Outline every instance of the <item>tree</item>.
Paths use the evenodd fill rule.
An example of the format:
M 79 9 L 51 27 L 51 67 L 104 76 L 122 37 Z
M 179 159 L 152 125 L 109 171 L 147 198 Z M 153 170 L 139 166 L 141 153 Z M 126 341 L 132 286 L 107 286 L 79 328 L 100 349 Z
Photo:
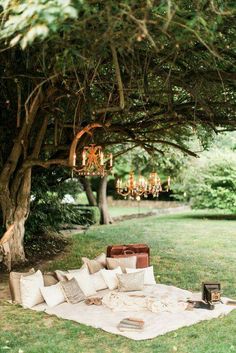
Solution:
M 1 147 L 0 202 L 6 231 L 11 226 L 11 235 L 8 239 L 8 252 L 5 256 L 7 264 L 25 259 L 23 243 L 25 222 L 29 214 L 31 179 L 35 166 L 48 167 L 55 164 L 69 167 L 68 152 L 77 132 L 95 122 L 108 127 L 93 130 L 93 141 L 107 148 L 119 147 L 119 153 L 125 153 L 130 143 L 141 146 L 145 151 L 162 153 L 163 146 L 171 146 L 191 155 L 197 155 L 188 149 L 187 142 L 192 135 L 197 135 L 204 143 L 213 132 L 235 129 L 235 95 L 234 84 L 236 76 L 233 64 L 235 59 L 232 43 L 235 35 L 233 6 L 230 1 L 206 2 L 171 1 L 158 3 L 125 1 L 69 1 L 63 2 L 55 0 L 48 2 L 41 0 L 15 2 L 10 0 L 2 2 L 3 9 L 1 15 L 2 30 L 0 34 L 2 55 L 0 61 L 1 78 L 0 97 L 2 107 L 1 116 Z M 91 142 L 91 134 L 85 134 L 78 143 L 76 151 L 79 156 L 84 145 Z
M 224 136 L 217 139 L 209 151 L 205 151 L 199 159 L 195 160 L 190 158 L 186 161 L 182 171 L 178 178 L 179 184 L 176 185 L 176 197 L 184 201 L 190 202 L 193 208 L 202 209 L 221 209 L 234 212 L 236 211 L 236 160 L 235 158 L 236 134 L 229 133 Z

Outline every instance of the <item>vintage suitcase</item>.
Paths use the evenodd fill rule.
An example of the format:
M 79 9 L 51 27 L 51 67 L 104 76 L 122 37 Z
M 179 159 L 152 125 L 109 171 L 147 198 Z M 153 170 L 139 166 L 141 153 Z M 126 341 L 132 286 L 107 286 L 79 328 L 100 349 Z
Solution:
M 134 256 L 134 254 L 137 258 L 137 262 L 136 267 L 139 268 L 144 268 L 149 266 L 150 264 L 150 250 L 147 244 L 128 244 L 126 245 L 112 245 L 107 247 L 107 257 L 114 257 L 112 258 L 119 257 L 125 257 Z

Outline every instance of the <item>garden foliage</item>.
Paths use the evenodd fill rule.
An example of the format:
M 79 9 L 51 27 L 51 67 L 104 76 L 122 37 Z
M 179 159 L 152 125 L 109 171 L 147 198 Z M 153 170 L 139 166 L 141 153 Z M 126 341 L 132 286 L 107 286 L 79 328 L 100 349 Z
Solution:
M 73 224 L 87 226 L 98 222 L 99 216 L 99 212 L 96 207 L 82 206 L 71 203 L 62 202 L 66 195 L 77 195 L 81 190 L 81 186 L 77 179 L 72 179 L 68 178 L 68 172 L 62 169 L 58 168 L 53 170 L 40 170 L 32 179 L 32 191 L 30 209 L 31 211 L 26 224 L 26 236 L 28 239 L 33 236 L 58 231 L 63 227 L 73 227 Z
M 190 201 L 192 207 L 202 209 L 206 208 L 213 209 L 222 209 L 236 212 L 236 156 L 234 150 L 235 146 L 227 146 L 224 148 L 217 146 L 212 150 L 203 153 L 202 157 L 196 161 L 192 159 L 188 161 L 179 178 L 179 183 L 176 189 L 176 193 L 178 194 L 178 198 L 185 201 Z

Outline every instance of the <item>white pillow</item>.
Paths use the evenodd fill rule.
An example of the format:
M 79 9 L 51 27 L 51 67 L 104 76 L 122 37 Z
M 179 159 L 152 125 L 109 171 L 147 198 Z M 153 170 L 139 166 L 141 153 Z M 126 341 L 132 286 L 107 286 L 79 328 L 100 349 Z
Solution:
M 48 306 L 51 307 L 55 306 L 64 302 L 65 302 L 65 298 L 59 282 L 57 284 L 45 287 L 41 287 L 40 289 L 43 297 Z
M 90 275 L 90 277 L 92 280 L 94 286 L 96 290 L 97 291 L 102 290 L 108 288 L 106 282 L 104 280 L 103 276 L 101 272 L 101 269 L 100 271 Z
M 81 289 L 85 296 L 89 296 L 96 295 L 96 290 L 93 283 L 88 270 L 87 268 L 86 268 L 81 269 L 81 270 L 67 274 L 66 276 L 68 280 L 72 279 L 74 277 L 78 283 Z
M 67 274 L 77 272 L 86 267 L 87 267 L 84 263 L 80 269 L 65 270 L 67 271 L 57 270 L 55 271 L 58 281 L 66 281 L 67 279 L 66 275 L 69 275 Z
M 27 276 L 21 276 L 20 281 L 20 289 L 21 293 L 22 305 L 25 308 L 30 308 L 34 306 L 43 302 L 44 302 L 44 299 L 41 293 L 40 288 L 44 286 L 44 283 L 43 276 L 40 270 L 38 270 L 38 271 L 31 275 Z
M 105 282 L 109 289 L 112 290 L 116 289 L 118 286 L 118 279 L 116 275 L 117 274 L 122 274 L 122 272 L 121 267 L 117 267 L 117 268 L 113 270 L 109 270 L 103 269 L 99 271 L 101 272 Z
M 152 285 L 156 284 L 156 283 L 153 270 L 153 266 L 148 266 L 150 267 L 136 269 L 128 268 L 126 268 L 126 272 L 128 273 L 132 273 L 142 271 L 144 271 L 144 285 Z
M 130 256 L 126 257 L 112 258 L 107 257 L 107 268 L 110 270 L 114 269 L 120 266 L 123 272 L 125 272 L 125 268 L 135 268 L 136 270 L 137 257 L 135 256 Z

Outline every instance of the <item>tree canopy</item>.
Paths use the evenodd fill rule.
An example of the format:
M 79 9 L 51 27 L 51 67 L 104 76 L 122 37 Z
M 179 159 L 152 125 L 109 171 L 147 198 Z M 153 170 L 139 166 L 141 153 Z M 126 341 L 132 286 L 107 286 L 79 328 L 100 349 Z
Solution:
M 93 134 L 84 134 L 77 146 L 78 157 L 83 145 L 92 141 L 110 149 L 116 147 L 116 155 L 123 153 L 138 145 L 150 153 L 156 152 L 162 154 L 166 147 L 173 147 L 194 156 L 196 152 L 188 150 L 188 142 L 191 136 L 198 136 L 204 146 L 213 133 L 235 129 L 235 85 L 236 73 L 234 64 L 236 54 L 233 44 L 235 40 L 235 11 L 233 2 L 228 0 L 195 1 L 181 0 L 154 1 L 150 0 L 137 2 L 129 0 L 118 1 L 70 0 L 5 0 L 1 2 L 0 61 L 0 99 L 2 108 L 0 114 L 0 200 L 5 227 L 16 223 L 20 234 L 24 229 L 24 220 L 28 218 L 32 167 L 39 166 L 47 167 L 53 164 L 68 166 L 69 149 L 78 131 L 91 124 L 97 123 L 103 125 L 103 129 L 94 129 Z
M 49 117 L 51 128 L 57 121 L 59 130 L 69 124 L 76 130 L 92 121 L 110 122 L 109 133 L 103 133 L 104 144 L 111 145 L 124 141 L 138 144 L 148 149 L 152 143 L 178 145 L 184 149 L 184 142 L 193 134 L 198 134 L 201 139 L 213 131 L 224 130 L 231 130 L 235 128 L 235 51 L 232 43 L 235 39 L 234 14 L 233 2 L 227 1 L 177 1 L 141 1 L 139 5 L 131 1 L 54 1 L 35 0 L 22 2 L 8 1 L 3 2 L 2 24 L 1 36 L 12 49 L 3 52 L 2 65 L 4 72 L 2 88 L 4 92 L 8 121 L 10 121 L 8 112 L 19 120 L 25 109 L 27 118 L 30 103 L 40 88 L 43 103 L 40 107 Z M 72 140 L 68 130 L 66 138 L 58 143 Z M 21 51 L 17 43 L 25 50 Z

